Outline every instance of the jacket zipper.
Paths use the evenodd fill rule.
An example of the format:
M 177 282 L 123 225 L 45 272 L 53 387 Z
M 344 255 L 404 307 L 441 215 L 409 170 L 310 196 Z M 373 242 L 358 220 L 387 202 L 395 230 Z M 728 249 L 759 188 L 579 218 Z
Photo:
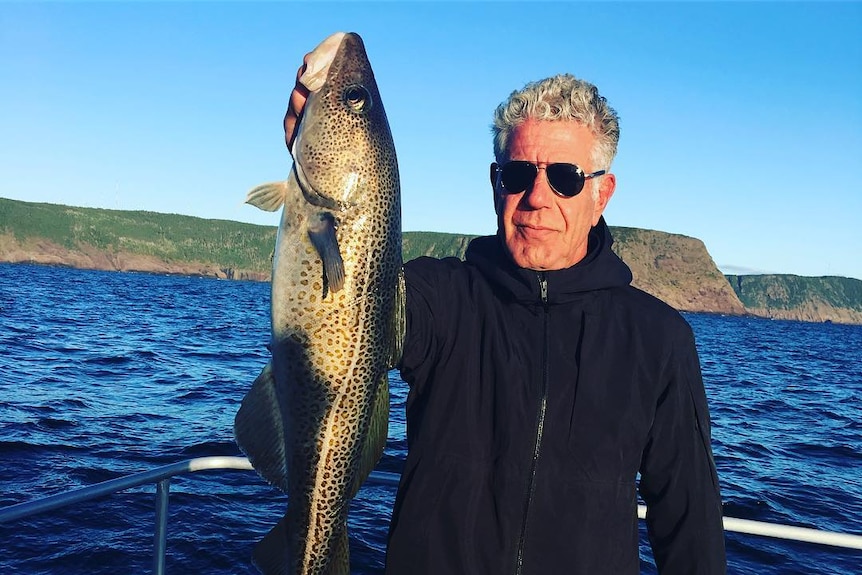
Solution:
M 523 560 L 529 511 L 535 490 L 535 480 L 537 465 L 541 447 L 547 403 L 548 383 L 549 312 L 548 303 L 548 290 L 546 274 L 539 272 L 538 277 L 541 301 L 544 309 L 543 328 L 542 386 L 542 394 L 538 410 L 536 437 L 528 484 L 528 489 L 524 509 L 523 519 L 519 541 L 515 575 L 522 575 Z

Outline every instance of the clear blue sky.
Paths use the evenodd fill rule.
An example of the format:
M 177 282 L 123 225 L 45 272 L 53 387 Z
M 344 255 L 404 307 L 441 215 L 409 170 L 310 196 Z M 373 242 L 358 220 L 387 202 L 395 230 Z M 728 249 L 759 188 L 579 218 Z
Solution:
M 862 3 L 755 3 L 617 3 L 415 3 L 198 3 L 0 3 L 0 197 L 116 209 L 139 209 L 276 225 L 278 216 L 242 204 L 247 190 L 258 183 L 285 178 L 291 162 L 283 143 L 281 120 L 301 57 L 334 30 L 354 31 L 363 35 L 392 125 L 402 174 L 404 229 L 485 234 L 496 230 L 487 169 L 492 157 L 489 127 L 494 106 L 525 82 L 566 71 L 594 82 L 620 114 L 622 137 L 614 170 L 619 184 L 605 216 L 611 225 L 647 228 L 700 238 L 722 271 L 862 277 Z

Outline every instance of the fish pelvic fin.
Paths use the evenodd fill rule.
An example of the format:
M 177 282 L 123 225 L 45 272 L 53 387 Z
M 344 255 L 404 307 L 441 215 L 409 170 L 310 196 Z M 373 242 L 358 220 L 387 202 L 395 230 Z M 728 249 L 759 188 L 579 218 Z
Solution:
M 250 391 L 245 396 L 235 418 L 234 431 L 236 441 L 240 448 L 247 456 L 255 470 L 266 480 L 286 493 L 288 484 L 284 432 L 284 422 L 282 412 L 276 391 L 276 385 L 271 360 L 255 380 Z
M 382 455 L 387 441 L 390 399 L 388 381 L 388 374 L 384 372 L 378 384 L 367 432 L 362 449 L 361 457 L 355 478 L 348 497 L 353 498 L 359 490 L 362 484 L 374 468 Z
M 345 276 L 344 263 L 340 251 L 336 234 L 337 224 L 333 215 L 327 212 L 311 218 L 308 225 L 308 236 L 323 262 L 324 282 L 324 298 L 329 290 L 336 292 L 343 288 Z
M 256 187 L 247 193 L 246 202 L 247 203 L 265 211 L 272 212 L 277 211 L 284 203 L 287 195 L 288 185 L 287 181 L 267 183 Z

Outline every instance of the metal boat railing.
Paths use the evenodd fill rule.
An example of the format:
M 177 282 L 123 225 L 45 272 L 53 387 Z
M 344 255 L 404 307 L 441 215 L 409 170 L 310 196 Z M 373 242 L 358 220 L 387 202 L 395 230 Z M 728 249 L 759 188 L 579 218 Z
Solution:
M 253 470 L 250 463 L 245 457 L 211 456 L 191 459 L 106 481 L 93 485 L 63 493 L 13 505 L 0 509 L 0 524 L 10 522 L 147 484 L 156 484 L 156 509 L 154 543 L 153 574 L 163 575 L 165 571 L 165 557 L 170 480 L 173 476 L 207 470 Z M 849 534 L 742 519 L 724 517 L 724 530 L 735 532 L 854 549 L 862 549 L 862 535 Z M 397 487 L 399 478 L 396 473 L 374 471 L 365 483 Z M 643 520 L 646 516 L 646 506 L 638 505 L 638 517 Z

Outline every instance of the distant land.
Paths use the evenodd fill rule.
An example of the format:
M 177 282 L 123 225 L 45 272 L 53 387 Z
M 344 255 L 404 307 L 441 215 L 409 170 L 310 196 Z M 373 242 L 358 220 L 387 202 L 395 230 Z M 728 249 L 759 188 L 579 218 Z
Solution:
M 0 262 L 40 264 L 115 271 L 134 271 L 268 282 L 277 227 L 153 212 L 112 210 L 27 202 L 0 198 Z M 726 275 L 719 271 L 702 241 L 686 236 L 636 228 L 611 227 L 615 250 L 633 271 L 633 285 L 663 300 L 680 311 L 714 313 L 819 322 L 862 324 L 862 280 L 837 277 L 803 277 L 791 275 Z M 473 236 L 431 232 L 404 232 L 403 237 L 404 261 L 423 255 L 462 258 Z

